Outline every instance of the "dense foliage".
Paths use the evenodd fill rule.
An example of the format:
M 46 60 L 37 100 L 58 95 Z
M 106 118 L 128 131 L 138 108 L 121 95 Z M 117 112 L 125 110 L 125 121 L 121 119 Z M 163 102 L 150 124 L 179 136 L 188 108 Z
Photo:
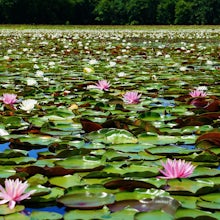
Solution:
M 37 0 L 0 0 L 0 23 L 13 23 L 44 24 L 119 24 L 117 25 L 126 24 L 137 24 L 141 25 L 146 24 L 220 24 L 220 0 L 208 0 L 210 1 L 202 0 L 111 0 L 113 1 L 105 0 L 43 0 L 45 1 Z

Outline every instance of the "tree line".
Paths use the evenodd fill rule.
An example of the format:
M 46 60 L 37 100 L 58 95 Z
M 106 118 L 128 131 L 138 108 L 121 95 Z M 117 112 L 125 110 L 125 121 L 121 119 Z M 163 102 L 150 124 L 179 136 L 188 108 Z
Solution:
M 220 0 L 0 0 L 0 23 L 5 24 L 76 24 L 80 25 L 87 24 L 116 25 L 141 25 L 162 24 L 166 25 L 177 24 L 199 24 L 197 25 L 204 24 L 220 24 Z

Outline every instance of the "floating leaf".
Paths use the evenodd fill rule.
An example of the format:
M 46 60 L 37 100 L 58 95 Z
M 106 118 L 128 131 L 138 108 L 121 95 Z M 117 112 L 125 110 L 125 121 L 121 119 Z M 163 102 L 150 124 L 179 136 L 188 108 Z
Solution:
M 196 195 L 196 194 L 212 192 L 213 190 L 214 185 L 213 182 L 207 181 L 195 181 L 188 179 L 183 179 L 179 180 L 177 179 L 173 179 L 168 181 L 168 187 L 167 191 L 173 194 L 186 195 Z
M 198 137 L 198 139 L 196 141 L 196 145 L 201 144 L 199 143 L 204 141 L 212 143 L 214 145 L 220 146 L 220 132 L 210 132 L 206 133 Z
M 179 139 L 181 138 L 173 136 L 157 135 L 158 136 L 154 135 L 142 134 L 138 136 L 138 139 L 140 143 L 145 143 L 157 145 L 163 145 L 176 143 L 181 140 Z
M 101 208 L 105 205 L 114 203 L 115 200 L 114 195 L 105 193 L 106 192 L 100 193 L 91 193 L 88 192 L 84 193 L 77 193 L 73 194 L 65 195 L 61 197 L 57 200 L 60 204 L 61 203 L 67 207 L 79 209 L 94 209 Z
M 159 210 L 156 211 L 146 212 L 137 213 L 134 218 L 136 220 L 150 220 L 154 219 L 161 220 L 174 220 L 174 217 L 171 215 L 163 211 Z
M 216 203 L 220 204 L 220 193 L 213 193 L 209 194 L 202 196 L 201 197 L 203 200 Z
M 64 217 L 65 220 L 77 220 L 81 219 L 86 220 L 91 220 L 91 216 L 94 219 L 109 219 L 110 215 L 110 211 L 105 207 L 103 209 L 95 210 L 72 210 L 65 214 Z
M 39 211 L 33 211 L 30 216 L 31 219 L 42 220 L 49 220 L 47 219 L 54 220 L 60 220 L 64 217 L 60 214 L 55 212 Z
M 16 205 L 14 209 L 9 209 L 8 205 L 4 204 L 0 206 L 0 215 L 4 216 L 10 214 L 22 211 L 23 209 L 24 211 L 24 206 L 20 205 Z
M 80 181 L 82 180 L 81 177 L 80 178 L 79 174 L 75 173 L 77 174 L 72 175 L 68 175 L 60 177 L 54 177 L 49 179 L 49 182 L 53 185 L 59 186 L 60 187 L 67 188 L 77 185 L 81 185 L 84 183 Z
M 175 217 L 176 220 L 184 218 L 202 219 L 213 220 L 218 220 L 220 216 L 220 213 L 212 213 L 200 210 L 192 209 L 178 209 L 176 214 Z
M 92 157 L 72 156 L 74 157 L 70 157 L 65 160 L 54 162 L 58 165 L 66 169 L 73 169 L 76 171 L 86 171 L 99 170 L 103 168 L 103 164 L 101 160 L 98 160 L 98 158 Z
M 153 112 L 146 112 L 141 114 L 140 113 L 139 117 L 141 120 L 148 121 L 152 121 L 161 120 L 160 114 Z

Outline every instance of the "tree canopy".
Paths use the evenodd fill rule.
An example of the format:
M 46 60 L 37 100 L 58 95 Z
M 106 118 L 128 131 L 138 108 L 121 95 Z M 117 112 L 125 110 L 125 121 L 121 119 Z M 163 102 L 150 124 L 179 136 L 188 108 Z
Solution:
M 138 0 L 62 0 L 0 0 L 0 23 L 3 24 L 77 24 L 99 24 L 112 25 L 135 24 L 139 25 L 160 24 L 220 24 L 220 0 Z

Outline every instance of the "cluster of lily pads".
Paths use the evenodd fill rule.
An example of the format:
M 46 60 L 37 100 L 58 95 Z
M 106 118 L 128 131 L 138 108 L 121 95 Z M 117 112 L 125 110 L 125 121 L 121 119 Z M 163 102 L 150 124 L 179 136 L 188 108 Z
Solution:
M 58 30 L 40 29 L 16 30 L 0 29 L 0 143 L 0 215 L 7 219 L 14 217 L 21 219 L 62 219 L 66 220 L 83 219 L 136 219 L 180 219 L 187 218 L 210 219 L 220 219 L 220 171 L 219 167 L 220 143 L 220 92 L 219 85 L 220 61 L 219 46 L 220 29 L 205 29 L 163 30 L 131 30 L 127 29 L 107 30 L 82 29 Z

